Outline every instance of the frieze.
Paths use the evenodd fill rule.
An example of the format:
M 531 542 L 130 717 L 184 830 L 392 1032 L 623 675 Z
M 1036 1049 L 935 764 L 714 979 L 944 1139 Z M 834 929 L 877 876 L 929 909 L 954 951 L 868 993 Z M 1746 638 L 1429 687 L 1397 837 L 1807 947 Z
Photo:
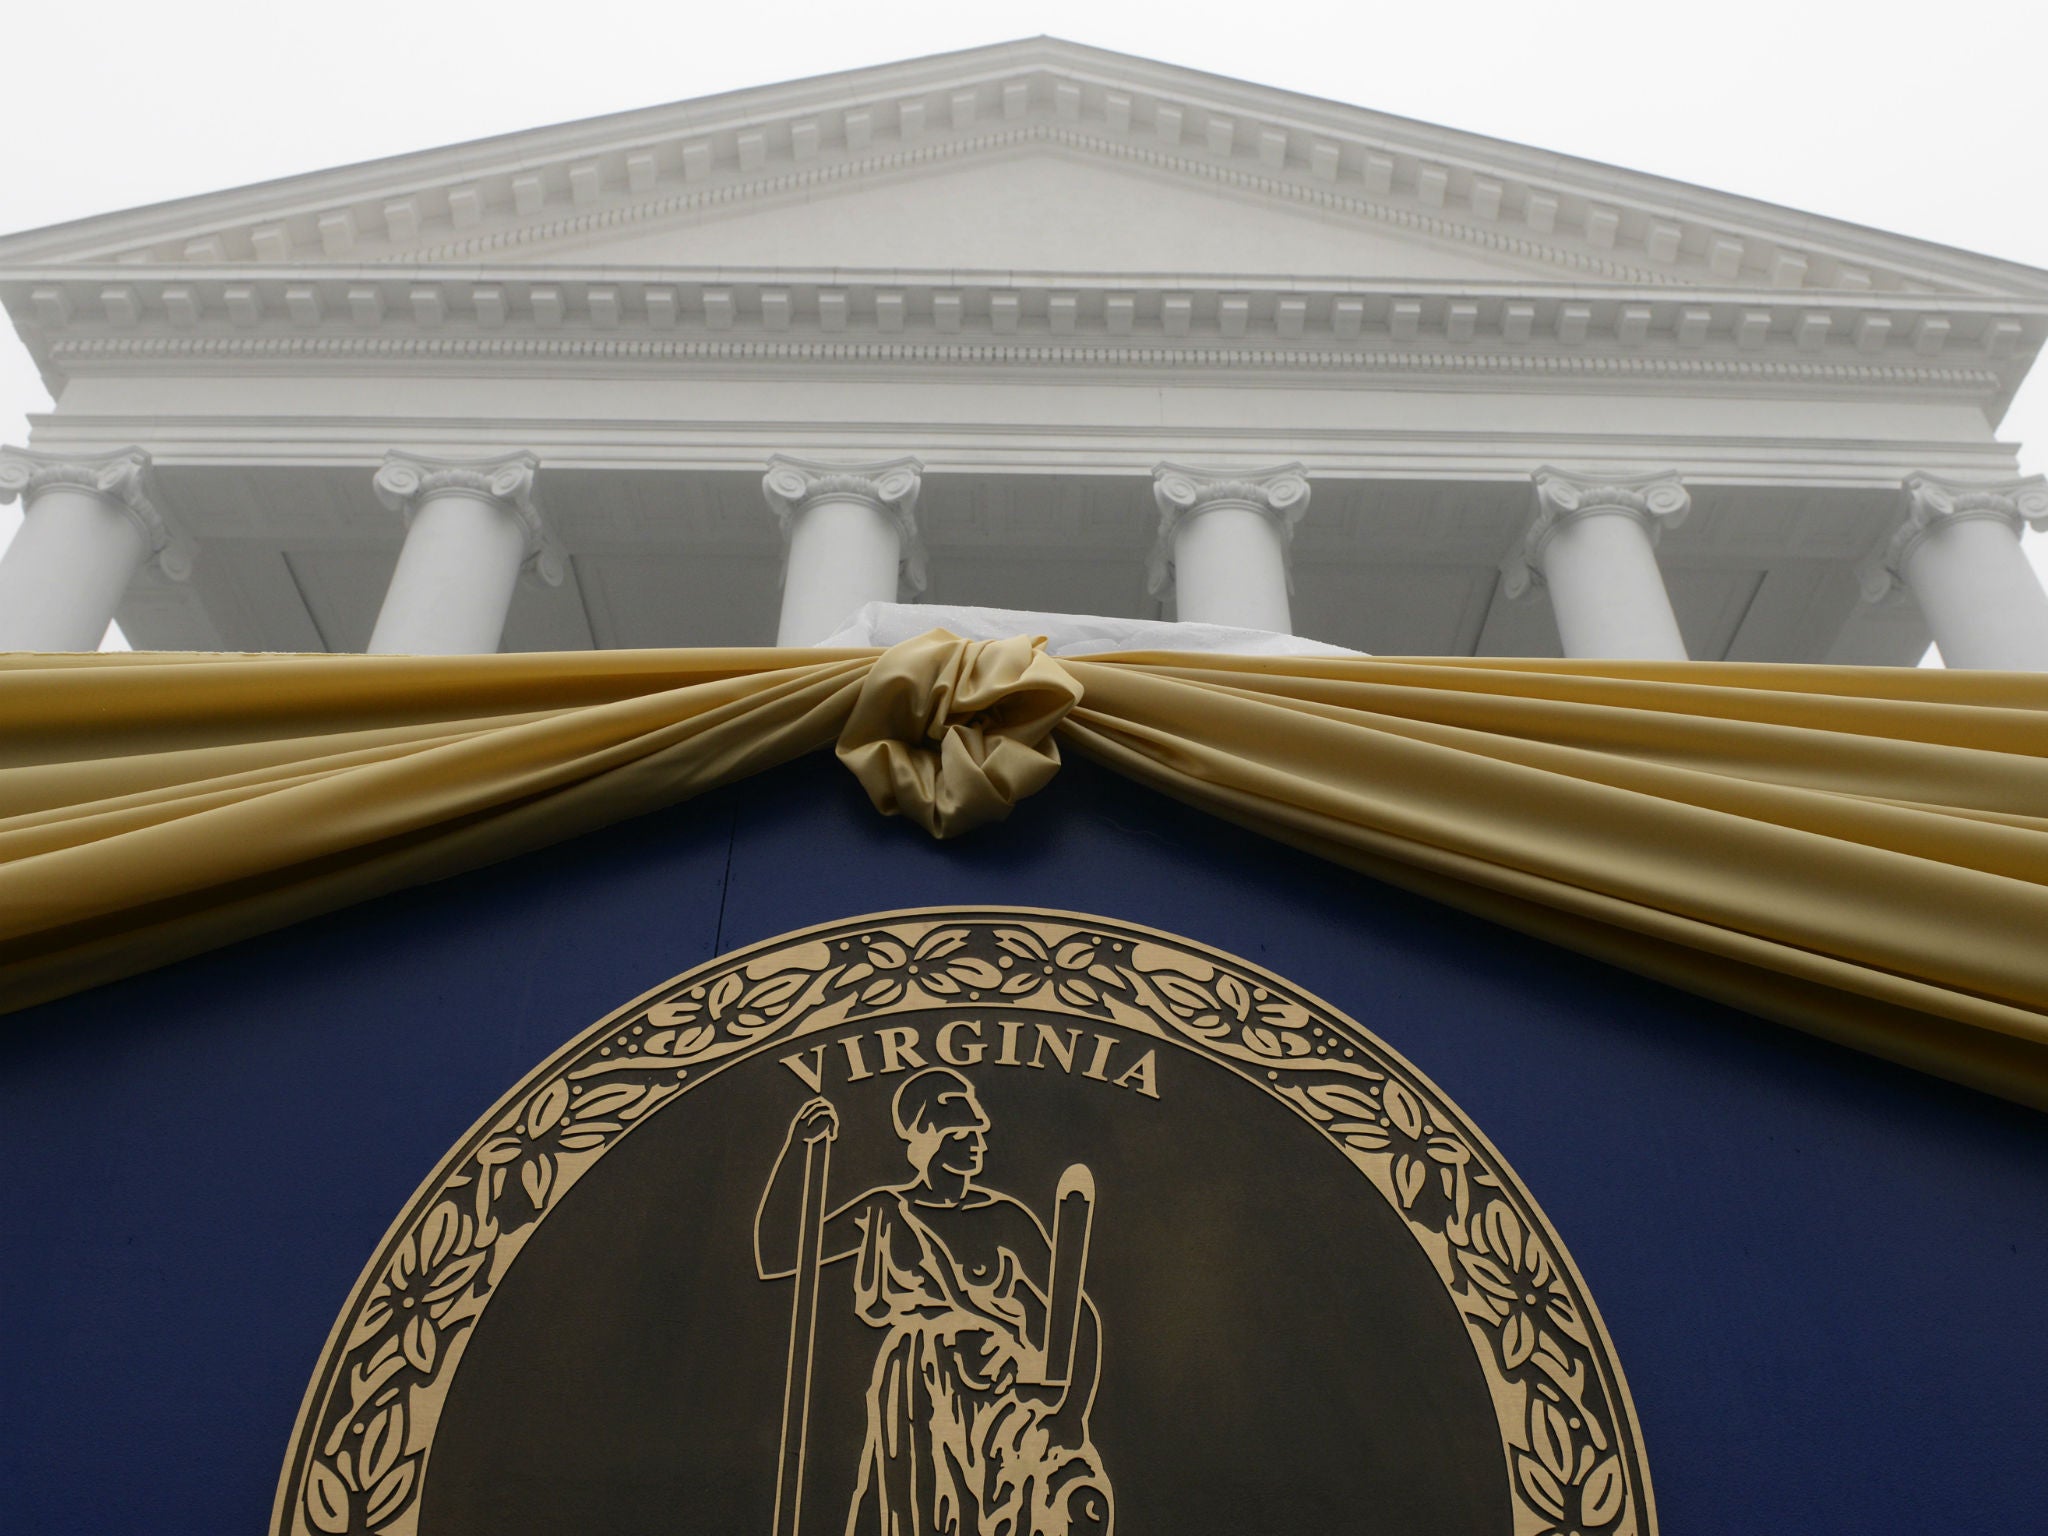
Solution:
M 843 342 L 634 337 L 338 336 L 64 338 L 49 345 L 51 358 L 62 363 L 163 359 L 418 359 L 603 360 L 627 364 L 686 360 L 750 365 L 811 364 L 1050 369 L 1085 368 L 1244 370 L 1482 378 L 1555 376 L 1797 387 L 1811 385 L 1953 393 L 1976 399 L 1998 396 L 2006 384 L 1992 369 L 1735 358 L 1533 354 L 1261 346 L 990 343 L 973 341 Z

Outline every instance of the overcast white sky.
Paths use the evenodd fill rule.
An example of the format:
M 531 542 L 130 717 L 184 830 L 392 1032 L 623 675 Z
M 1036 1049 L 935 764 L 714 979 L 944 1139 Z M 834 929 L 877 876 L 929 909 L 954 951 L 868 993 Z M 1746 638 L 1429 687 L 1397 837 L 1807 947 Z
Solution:
M 1411 0 L 1390 4 L 1273 0 L 1209 8 L 1184 0 L 1041 0 L 1037 3 L 671 3 L 361 0 L 340 7 L 233 0 L 17 6 L 7 21 L 8 64 L 0 106 L 0 230 L 11 231 L 522 128 L 1040 33 L 1044 33 L 1613 163 L 2048 268 L 2048 117 L 2040 87 L 2048 10 L 2029 0 L 1948 0 L 1938 8 L 1721 0 L 1682 6 L 1656 0 Z M 0 336 L 0 439 L 18 443 L 49 399 L 13 335 Z M 2001 428 L 2029 472 L 2048 470 L 2048 364 L 2027 385 Z M 0 508 L 0 545 L 12 536 L 19 508 Z M 2038 567 L 2048 572 L 2048 540 L 2029 540 Z

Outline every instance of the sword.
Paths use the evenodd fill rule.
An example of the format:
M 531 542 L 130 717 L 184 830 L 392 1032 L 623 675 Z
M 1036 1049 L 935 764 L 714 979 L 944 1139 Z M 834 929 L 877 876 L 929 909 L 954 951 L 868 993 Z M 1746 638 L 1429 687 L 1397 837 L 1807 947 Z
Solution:
M 773 1536 L 796 1536 L 799 1522 L 811 1392 L 815 1330 L 820 1283 L 820 1259 L 833 1126 L 829 1120 L 822 1122 L 805 1143 L 802 1191 L 802 1212 L 784 1396 Z
M 1055 1207 L 1051 1270 L 1048 1285 L 1044 1378 L 1047 1385 L 1067 1386 L 1071 1381 L 1077 1344 L 1096 1187 L 1090 1169 L 1083 1164 L 1069 1165 L 1059 1181 Z

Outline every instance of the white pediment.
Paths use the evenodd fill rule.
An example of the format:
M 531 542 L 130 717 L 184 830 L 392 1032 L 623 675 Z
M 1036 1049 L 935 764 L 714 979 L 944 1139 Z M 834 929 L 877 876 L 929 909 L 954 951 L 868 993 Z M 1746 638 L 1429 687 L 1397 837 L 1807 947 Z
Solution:
M 886 271 L 902 269 L 1193 275 L 1227 280 L 1231 274 L 1519 283 L 1556 276 L 1553 264 L 1419 235 L 1346 213 L 1286 204 L 1041 145 L 894 176 L 829 185 L 811 195 L 723 205 L 638 227 L 612 228 L 525 244 L 505 253 L 513 261 L 553 265 Z
M 1586 161 L 1043 37 L 515 134 L 0 238 L 0 276 L 86 266 L 285 269 L 370 263 L 497 265 L 581 256 L 592 265 L 741 263 L 749 267 L 1055 269 L 1564 281 L 1650 288 L 2041 299 L 2048 277 L 2028 268 Z

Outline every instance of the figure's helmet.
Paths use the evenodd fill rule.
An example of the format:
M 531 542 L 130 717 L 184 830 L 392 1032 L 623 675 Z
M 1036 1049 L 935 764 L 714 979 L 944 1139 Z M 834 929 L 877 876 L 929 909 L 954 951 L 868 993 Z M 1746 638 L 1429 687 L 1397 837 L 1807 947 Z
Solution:
M 923 1173 L 947 1139 L 967 1138 L 978 1148 L 990 1122 L 969 1080 L 948 1067 L 931 1067 L 910 1077 L 899 1088 L 891 1105 L 895 1131 L 904 1139 L 910 1162 Z

